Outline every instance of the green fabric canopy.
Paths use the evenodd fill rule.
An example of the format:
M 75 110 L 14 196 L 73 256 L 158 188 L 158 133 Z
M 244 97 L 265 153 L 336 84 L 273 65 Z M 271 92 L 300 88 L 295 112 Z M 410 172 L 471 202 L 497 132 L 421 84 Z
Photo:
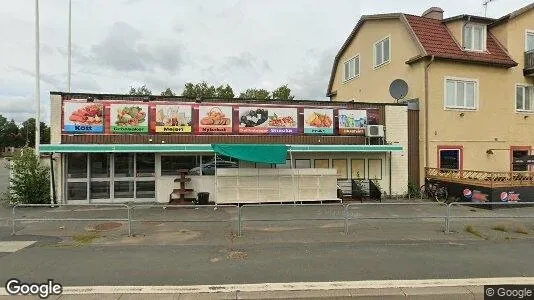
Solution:
M 259 163 L 264 163 L 285 164 L 287 157 L 287 146 L 279 144 L 212 144 L 211 146 L 216 153 L 241 160 Z

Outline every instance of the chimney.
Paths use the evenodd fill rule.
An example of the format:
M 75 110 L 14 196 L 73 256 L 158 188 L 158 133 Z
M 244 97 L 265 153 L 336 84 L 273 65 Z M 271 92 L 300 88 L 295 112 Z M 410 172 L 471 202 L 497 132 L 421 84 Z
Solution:
M 431 7 L 422 14 L 422 17 L 434 19 L 439 20 L 443 20 L 443 14 L 444 10 L 438 7 Z

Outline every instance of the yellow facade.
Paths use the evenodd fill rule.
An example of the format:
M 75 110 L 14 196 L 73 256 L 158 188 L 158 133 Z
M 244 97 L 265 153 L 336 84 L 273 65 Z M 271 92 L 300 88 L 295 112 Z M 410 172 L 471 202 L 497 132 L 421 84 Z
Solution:
M 516 85 L 534 85 L 534 77 L 523 76 L 526 35 L 527 30 L 534 31 L 534 8 L 497 25 L 488 27 L 489 32 L 495 37 L 512 58 L 519 64 L 515 67 L 508 68 L 449 60 L 425 60 L 412 64 L 405 63 L 418 55 L 425 55 L 401 18 L 365 21 L 337 63 L 331 91 L 333 101 L 395 102 L 389 94 L 389 85 L 394 79 L 401 78 L 409 84 L 409 92 L 406 99 L 419 99 L 420 107 L 419 132 L 421 179 L 424 179 L 424 167 L 439 167 L 438 156 L 438 148 L 460 146 L 462 161 L 461 166 L 464 170 L 511 171 L 511 147 L 521 147 L 534 148 L 534 113 L 530 112 L 517 112 L 516 107 Z M 477 82 L 475 110 L 459 109 L 449 109 L 445 107 L 446 85 L 446 78 L 463 80 L 468 79 Z M 374 42 L 386 36 L 391 36 L 391 63 L 373 71 L 373 48 Z M 357 78 L 343 83 L 344 61 L 360 53 L 361 74 Z M 447 27 L 460 47 L 462 39 L 462 31 L 465 21 L 460 19 L 449 22 Z M 427 90 L 425 90 L 425 70 L 430 62 L 427 70 L 428 80 Z M 428 120 L 425 120 L 425 107 L 428 103 Z M 428 123 L 428 133 L 424 125 Z

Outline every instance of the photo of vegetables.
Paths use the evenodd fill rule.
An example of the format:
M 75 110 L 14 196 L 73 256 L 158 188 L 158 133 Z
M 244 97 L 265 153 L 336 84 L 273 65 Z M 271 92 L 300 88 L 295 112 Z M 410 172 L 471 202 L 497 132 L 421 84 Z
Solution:
M 135 103 L 137 104 L 110 104 L 110 110 L 111 118 L 110 123 L 112 132 L 148 132 L 148 119 L 147 115 L 148 109 L 148 105 L 144 105 Z
M 82 132 L 103 132 L 103 125 L 104 121 L 103 112 L 103 105 L 100 103 L 91 103 L 74 101 L 72 102 L 64 102 L 64 131 L 73 133 Z
M 304 109 L 304 134 L 324 134 L 329 135 L 333 134 L 333 109 Z

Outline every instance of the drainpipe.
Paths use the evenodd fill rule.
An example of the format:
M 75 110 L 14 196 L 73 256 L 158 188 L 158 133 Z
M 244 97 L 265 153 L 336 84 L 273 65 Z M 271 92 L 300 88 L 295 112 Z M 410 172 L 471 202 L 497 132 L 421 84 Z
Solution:
M 430 166 L 429 165 L 429 128 L 428 124 L 429 124 L 428 120 L 429 110 L 429 93 L 428 84 L 429 86 L 428 77 L 429 69 L 430 65 L 434 62 L 436 56 L 432 55 L 430 61 L 426 64 L 425 69 L 425 169 Z M 426 173 L 425 176 L 426 178 Z

